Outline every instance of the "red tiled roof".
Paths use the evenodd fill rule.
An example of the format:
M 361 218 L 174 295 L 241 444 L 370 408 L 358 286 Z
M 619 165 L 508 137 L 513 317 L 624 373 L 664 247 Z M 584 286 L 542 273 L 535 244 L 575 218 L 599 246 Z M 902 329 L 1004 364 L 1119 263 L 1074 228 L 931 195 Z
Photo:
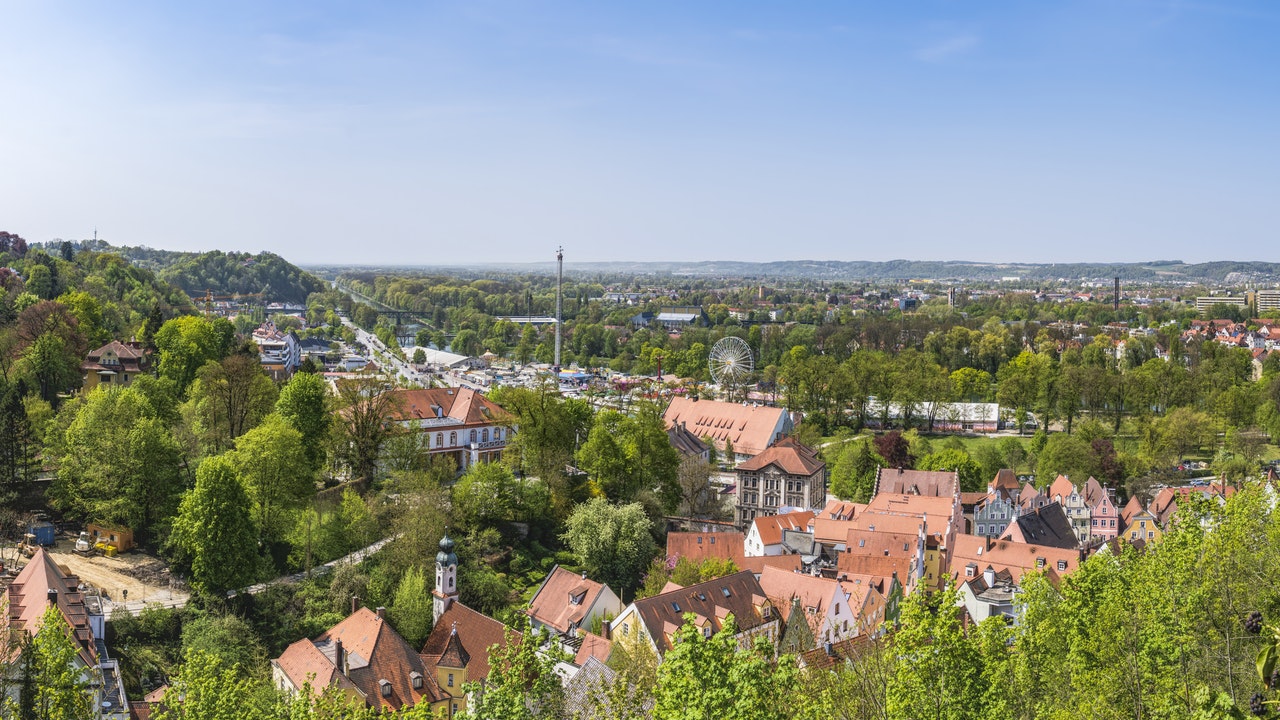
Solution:
M 882 468 L 877 471 L 876 495 L 887 494 L 900 495 L 905 494 L 935 497 L 952 497 L 959 489 L 958 473 L 954 471 L 922 471 L 897 468 Z
M 584 665 L 589 657 L 594 657 L 602 662 L 607 662 L 611 654 L 612 648 L 612 642 L 603 636 L 588 632 L 584 634 L 581 645 L 574 659 L 574 664 L 580 666 Z
M 78 588 L 79 576 L 65 574 L 42 547 L 38 547 L 31 558 L 6 589 L 7 611 L 4 616 L 10 629 L 20 632 L 25 631 L 33 635 L 38 633 L 44 613 L 49 606 L 49 593 L 54 590 L 58 608 L 74 635 L 80 660 L 88 667 L 97 665 L 97 651 L 83 595 Z M 16 656 L 21 648 L 13 647 L 10 651 Z
M 770 556 L 744 557 L 733 561 L 740 570 L 748 570 L 757 575 L 761 574 L 766 567 L 771 567 L 789 571 L 795 571 L 802 568 L 802 559 L 800 555 L 792 554 Z
M 466 666 L 469 679 L 485 678 L 489 673 L 489 647 L 496 645 L 505 645 L 507 628 L 501 623 L 456 601 L 451 603 L 436 623 L 421 652 L 424 661 L 433 668 L 445 652 L 450 641 L 452 631 L 456 626 L 458 640 L 469 656 L 469 662 Z M 512 631 L 515 638 L 520 638 L 520 633 Z
M 744 546 L 745 536 L 739 532 L 710 532 L 706 533 L 688 532 L 672 532 L 667 535 L 666 557 L 685 558 L 697 562 L 710 558 L 734 560 L 736 562 L 744 556 Z
M 810 476 L 817 474 L 825 468 L 825 464 L 818 459 L 814 451 L 788 436 L 780 439 L 755 456 L 737 466 L 737 470 L 751 472 L 762 470 L 770 465 L 775 465 L 789 475 Z
M 509 416 L 502 408 L 471 388 L 453 388 L 404 389 L 394 391 L 396 399 L 389 419 L 396 421 L 429 420 L 437 418 L 437 407 L 441 416 L 458 421 L 463 425 L 491 425 L 502 421 Z
M 779 408 L 676 397 L 671 402 L 664 414 L 665 425 L 669 427 L 678 422 L 682 422 L 690 432 L 700 437 L 710 437 L 722 448 L 727 440 L 733 444 L 735 452 L 754 456 L 764 451 L 778 432 L 785 430 L 786 410 Z
M 784 622 L 788 619 L 792 606 L 792 599 L 799 599 L 801 606 L 805 608 L 816 608 L 814 612 L 819 620 L 825 617 L 828 609 L 835 597 L 835 593 L 843 594 L 844 590 L 836 580 L 812 576 L 771 567 L 765 567 L 759 579 L 759 583 L 765 594 L 781 612 Z
M 996 489 L 1004 489 L 1009 491 L 1015 493 L 1020 489 L 1020 485 L 1014 470 L 1006 468 L 998 471 L 988 487 Z
M 334 683 L 341 689 L 354 688 L 370 704 L 395 710 L 412 706 L 421 701 L 432 702 L 441 697 L 422 659 L 385 620 L 367 608 L 361 608 L 313 640 L 301 640 L 290 645 L 275 662 L 298 689 L 309 681 L 317 694 Z M 413 688 L 411 676 L 415 672 L 424 677 L 423 688 Z M 382 694 L 382 682 L 388 683 L 389 695 Z
M 814 517 L 814 513 L 810 511 L 799 511 L 777 515 L 756 517 L 753 521 L 763 545 L 767 546 L 782 543 L 782 529 L 790 529 L 802 531 L 807 531 L 809 523 Z
M 693 585 L 635 601 L 634 605 L 651 638 L 661 654 L 669 648 L 668 635 L 683 625 L 685 613 L 692 613 L 710 624 L 713 633 L 719 630 L 728 614 L 732 614 L 740 633 L 774 621 L 764 619 L 756 610 L 757 605 L 767 604 L 771 606 L 753 572 L 743 571 L 732 575 Z
M 603 590 L 604 585 L 581 576 L 556 565 L 532 599 L 526 613 L 535 620 L 551 627 L 561 633 L 568 633 L 579 626 Z

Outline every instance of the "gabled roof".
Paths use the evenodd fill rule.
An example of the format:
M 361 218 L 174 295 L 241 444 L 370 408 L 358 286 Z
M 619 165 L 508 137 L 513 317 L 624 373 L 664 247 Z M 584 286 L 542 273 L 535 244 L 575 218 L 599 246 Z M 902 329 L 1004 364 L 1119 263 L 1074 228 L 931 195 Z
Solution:
M 801 653 L 797 658 L 799 665 L 804 668 L 827 669 L 841 663 L 855 661 L 864 654 L 874 648 L 876 641 L 870 634 L 863 634 L 855 637 L 823 645 L 811 650 Z
M 668 428 L 677 423 L 683 423 L 690 432 L 700 437 L 712 437 L 722 448 L 726 440 L 732 443 L 736 453 L 754 456 L 764 451 L 774 438 L 775 434 L 785 430 L 787 421 L 786 410 L 779 408 L 676 397 L 671 402 L 664 414 L 664 422 Z
M 867 506 L 863 504 L 833 499 L 829 499 L 827 503 L 817 517 L 834 520 L 852 520 L 859 513 L 865 510 Z
M 1010 538 L 1030 544 L 1044 545 L 1066 549 L 1076 549 L 1080 542 L 1071 527 L 1070 521 L 1060 503 L 1055 501 L 1043 507 L 1020 515 L 1012 521 L 1005 531 L 1004 538 Z
M 56 593 L 56 604 L 66 622 L 73 632 L 79 657 L 87 668 L 97 665 L 98 654 L 83 595 L 78 588 L 80 582 L 78 576 L 65 574 L 43 547 L 38 547 L 31 558 L 6 589 L 7 610 L 4 619 L 10 629 L 19 632 L 27 632 L 34 636 L 40 629 L 44 612 L 48 608 L 52 593 Z M 15 647 L 10 649 L 16 655 L 21 649 Z
M 562 634 L 566 634 L 579 627 L 606 586 L 586 578 L 585 573 L 579 575 L 556 565 L 531 600 L 526 613 L 533 619 L 554 629 Z
M 700 456 L 709 451 L 708 446 L 697 436 L 688 430 L 684 424 L 674 424 L 667 429 L 667 434 L 670 444 L 681 454 L 687 456 Z
M 997 490 L 1002 489 L 1007 490 L 1015 494 L 1020 490 L 1020 484 L 1013 469 L 1006 468 L 998 471 L 993 479 L 989 484 L 989 489 L 993 489 Z
M 141 347 L 135 347 L 121 342 L 117 340 L 113 340 L 102 346 L 88 353 L 88 358 L 95 361 L 102 357 L 105 353 L 112 352 L 122 360 L 139 360 L 146 357 L 146 351 Z
M 757 606 L 772 606 L 753 573 L 749 571 L 743 571 L 735 574 L 634 601 L 634 607 L 661 655 L 670 647 L 667 637 L 683 626 L 685 613 L 692 613 L 702 622 L 708 623 L 713 633 L 720 629 L 728 615 L 733 614 L 739 632 L 748 631 L 774 621 L 765 619 L 757 611 Z
M 460 387 L 454 388 L 405 389 L 393 391 L 397 401 L 392 406 L 389 420 L 404 422 L 419 420 L 438 420 L 437 407 L 440 412 L 440 417 L 449 418 L 463 425 L 491 425 L 502 421 L 509 416 L 502 408 L 471 388 Z
M 1080 551 L 1004 540 L 989 541 L 986 537 L 961 534 L 954 539 L 950 559 L 949 572 L 956 581 L 964 578 L 965 567 L 971 563 L 977 568 L 985 568 L 988 564 L 997 570 L 1008 569 L 1015 582 L 1020 583 L 1025 572 L 1038 571 L 1052 571 L 1062 576 L 1075 570 L 1080 562 Z M 1058 570 L 1060 562 L 1064 570 Z
M 843 543 L 848 533 L 855 525 L 853 520 L 834 520 L 819 515 L 811 521 L 815 541 L 829 545 Z
M 1086 482 L 1083 491 L 1086 507 L 1094 508 L 1106 501 L 1108 496 L 1105 490 L 1099 482 L 1095 478 L 1091 477 Z
M 858 555 L 850 553 L 840 553 L 837 562 L 838 577 L 861 575 L 867 575 L 886 578 L 896 576 L 904 586 L 909 585 L 913 578 L 912 568 L 915 560 L 898 555 L 894 556 L 878 556 Z
M 758 516 L 752 521 L 763 545 L 767 546 L 782 543 L 782 529 L 807 530 L 810 522 L 815 516 L 811 511 L 798 511 L 784 514 L 765 516 Z
M 837 592 L 843 598 L 844 590 L 837 580 L 796 573 L 766 566 L 758 581 L 765 594 L 780 611 L 784 622 L 788 620 L 793 607 L 792 600 L 798 600 L 800 605 L 809 615 L 807 616 L 811 629 L 817 634 L 830 606 L 837 601 Z
M 489 648 L 496 645 L 503 646 L 506 642 L 506 627 L 500 622 L 471 609 L 457 601 L 451 603 L 435 624 L 420 653 L 424 662 L 433 670 L 439 664 L 455 637 L 459 647 L 466 651 L 468 677 L 475 679 L 487 677 L 489 673 Z M 512 631 L 516 639 L 520 638 L 520 633 Z
M 687 558 L 692 561 L 701 561 L 708 558 L 727 559 L 737 562 L 744 554 L 745 535 L 740 532 L 672 532 L 667 535 L 666 557 Z
M 738 471 L 756 472 L 764 469 L 770 465 L 776 466 L 788 475 L 811 476 L 821 472 L 826 464 L 817 458 L 815 451 L 800 443 L 792 437 L 788 436 L 780 439 L 755 456 L 737 466 Z
M 869 504 L 863 518 L 878 514 L 889 514 L 923 518 L 927 516 L 936 527 L 945 526 L 953 514 L 955 506 L 955 498 L 951 496 L 939 497 L 922 495 L 881 493 L 876 495 Z M 855 518 L 858 523 L 861 518 Z
M 1138 497 L 1134 494 L 1128 501 L 1121 511 L 1121 516 L 1126 526 L 1131 524 L 1135 516 L 1146 511 L 1146 509 L 1142 504 Z
M 324 688 L 336 682 L 340 688 L 355 688 L 370 705 L 396 710 L 414 705 L 421 701 L 431 702 L 440 699 L 440 694 L 421 658 L 384 619 L 367 608 L 362 607 L 313 640 L 301 640 L 289 646 L 275 662 L 297 688 L 302 688 L 311 675 L 314 690 L 322 692 Z M 422 689 L 412 687 L 412 676 L 416 672 L 424 677 Z M 390 689 L 388 695 L 381 694 L 384 681 Z
M 1068 497 L 1076 491 L 1075 486 L 1066 475 L 1058 475 L 1048 490 L 1049 497 L 1065 503 Z
M 923 471 L 898 468 L 880 468 L 877 472 L 876 495 L 884 494 L 899 495 L 916 495 L 932 497 L 953 497 L 959 490 L 958 471 Z
M 913 560 L 916 554 L 919 538 L 919 534 L 860 530 L 848 530 L 846 541 L 846 551 L 841 555 L 848 554 L 875 557 L 899 557 Z
M 574 659 L 574 665 L 584 666 L 588 658 L 594 658 L 601 662 L 608 662 L 612 649 L 612 644 L 610 640 L 602 636 L 588 632 L 582 636 L 582 643 Z

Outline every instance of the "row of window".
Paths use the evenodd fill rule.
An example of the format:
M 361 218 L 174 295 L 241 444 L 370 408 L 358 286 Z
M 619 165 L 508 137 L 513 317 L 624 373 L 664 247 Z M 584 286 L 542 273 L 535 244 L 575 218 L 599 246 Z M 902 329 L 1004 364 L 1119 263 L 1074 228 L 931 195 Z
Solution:
M 443 432 L 436 432 L 434 447 L 437 449 L 445 447 L 453 447 L 458 445 L 457 435 L 457 431 L 451 431 L 448 436 L 448 446 L 445 445 L 445 436 Z M 486 443 L 490 441 L 490 430 L 486 428 L 478 432 L 474 429 L 470 430 L 468 444 L 473 444 L 479 442 Z M 500 441 L 502 432 L 501 428 L 493 428 L 493 441 Z
M 1095 527 L 1101 526 L 1104 527 L 1108 527 L 1107 520 L 1095 518 L 1091 520 L 1091 525 Z M 1116 519 L 1110 519 L 1109 527 L 1114 528 L 1116 527 Z

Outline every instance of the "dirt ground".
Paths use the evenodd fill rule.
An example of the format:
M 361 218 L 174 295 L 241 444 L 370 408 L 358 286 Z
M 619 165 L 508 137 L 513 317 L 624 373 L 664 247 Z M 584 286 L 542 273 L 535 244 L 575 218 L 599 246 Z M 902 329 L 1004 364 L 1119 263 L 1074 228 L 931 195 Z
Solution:
M 73 574 L 78 575 L 84 584 L 101 589 L 113 601 L 120 602 L 124 596 L 122 591 L 128 590 L 127 599 L 130 605 L 140 602 L 167 602 L 187 599 L 187 594 L 184 590 L 170 588 L 168 573 L 164 570 L 166 566 L 161 560 L 136 550 L 113 558 L 98 555 L 86 557 L 74 553 L 74 541 L 60 537 L 56 547 L 47 549 L 55 562 Z

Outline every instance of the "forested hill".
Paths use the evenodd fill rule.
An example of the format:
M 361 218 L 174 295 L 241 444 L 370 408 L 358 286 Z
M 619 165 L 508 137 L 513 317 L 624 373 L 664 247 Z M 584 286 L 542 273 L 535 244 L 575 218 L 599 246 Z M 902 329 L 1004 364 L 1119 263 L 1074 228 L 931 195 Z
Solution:
M 1280 263 L 1240 261 L 1221 261 L 1191 264 L 1175 260 L 1128 263 L 988 263 L 964 261 L 806 261 L 746 262 L 727 260 L 723 261 L 655 262 L 566 262 L 566 271 L 593 273 L 659 274 L 759 278 L 815 278 L 839 280 L 881 280 L 914 279 L 997 281 L 1014 276 L 1022 280 L 1037 281 L 1120 278 L 1124 281 L 1214 283 L 1268 282 L 1280 279 Z M 554 272 L 554 263 L 545 263 L 477 265 L 473 267 L 491 270 L 539 271 Z M 335 267 L 315 268 L 322 274 L 336 271 Z
M 160 278 L 177 286 L 195 299 L 210 292 L 214 295 L 262 295 L 263 302 L 280 302 L 305 303 L 308 294 L 324 290 L 324 283 L 314 276 L 273 253 L 226 252 L 217 250 L 201 253 L 180 252 L 141 247 L 116 247 L 110 249 L 123 255 L 137 265 L 154 270 Z

